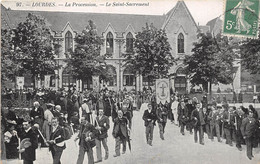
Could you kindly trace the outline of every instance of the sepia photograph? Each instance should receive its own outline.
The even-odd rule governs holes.
[[[1,164],[8,164],[186,164],[260,164],[260,27],[259,0],[66,0],[1,0],[1,7]]]

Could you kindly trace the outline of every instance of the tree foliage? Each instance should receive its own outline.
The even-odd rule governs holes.
[[[260,64],[259,66],[260,60],[260,34],[258,38],[259,39],[248,39],[244,41],[240,47],[241,52],[242,66],[246,68],[250,73],[255,74],[259,74],[260,72]]]
[[[11,35],[12,37],[12,31],[8,29],[2,29],[1,32],[1,80],[2,82],[9,81],[14,81],[15,77],[15,76],[19,74],[19,70],[22,68],[20,62],[18,61],[14,52],[12,49],[12,40]]]
[[[89,23],[85,29],[80,33],[76,35],[75,40],[76,43],[74,52],[71,50],[69,54],[70,58],[70,60],[68,60],[68,67],[73,76],[78,79],[85,80],[89,78],[94,75],[96,75],[100,76],[104,78],[107,77],[106,65],[105,60],[107,55],[103,55],[99,52],[101,51],[101,47],[103,43],[101,39],[97,34],[97,31],[96,26],[93,21],[90,20]]]
[[[207,91],[207,84],[210,83],[210,88],[212,84],[216,84],[220,83],[225,84],[229,84],[233,82],[234,78],[234,73],[236,72],[236,68],[234,68],[234,61],[237,56],[234,50],[237,49],[237,42],[235,39],[226,37],[219,34],[215,37],[209,33],[205,34],[203,33],[198,34],[199,40],[198,42],[194,43],[194,47],[192,50],[193,54],[190,56],[185,56],[184,63],[187,65],[186,70],[189,76],[190,81],[193,85],[197,85],[202,84]]]
[[[24,22],[19,23],[15,29],[12,29],[12,50],[14,51],[16,60],[20,61],[23,71],[29,71],[33,76],[33,80],[36,75],[41,75],[41,77],[48,73],[53,73],[54,69],[56,68],[56,64],[54,58],[54,53],[52,39],[49,26],[44,18],[40,16],[29,13]]]
[[[142,28],[142,31],[137,34],[135,39],[134,40],[134,52],[125,54],[125,66],[129,66],[135,72],[137,72],[144,76],[151,76],[155,78],[162,77],[166,77],[171,66],[173,66],[173,65],[175,61],[173,56],[172,56],[170,51],[171,49],[167,36],[164,30],[160,29],[159,30],[154,27],[153,24],[148,25],[147,23],[146,26]]]

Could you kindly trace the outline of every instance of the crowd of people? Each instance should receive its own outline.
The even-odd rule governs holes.
[[[242,150],[241,144],[246,144],[247,152],[247,156],[250,160],[253,158],[252,149],[258,147],[260,142],[260,123],[258,113],[254,107],[250,104],[247,109],[243,106],[237,107],[227,104],[229,103],[224,102],[218,104],[215,102],[208,103],[207,99],[203,99],[204,101],[199,102],[195,96],[193,99],[185,98],[179,98],[172,96],[171,110],[175,118],[178,118],[173,122],[180,127],[180,133],[185,136],[185,127],[190,134],[194,134],[194,141],[196,144],[199,140],[200,145],[204,145],[204,134],[206,134],[208,139],[214,142],[215,135],[219,143],[224,141],[228,145],[233,146],[233,142],[239,151],[243,151]]]
[[[134,110],[138,110],[143,113],[146,140],[148,145],[152,146],[154,125],[158,124],[161,139],[164,140],[165,127],[168,119],[173,124],[180,128],[180,133],[185,136],[185,128],[188,133],[194,134],[194,141],[204,145],[204,133],[206,133],[209,139],[213,141],[216,135],[217,141],[222,143],[225,138],[227,144],[232,146],[235,141],[237,149],[241,151],[241,144],[246,144],[247,148],[247,155],[249,159],[253,158],[252,147],[258,147],[260,140],[259,118],[256,110],[250,104],[249,108],[230,106],[225,102],[220,105],[213,101],[209,103],[205,96],[200,103],[196,97],[189,99],[188,97],[172,94],[170,102],[156,104],[156,95],[150,90],[136,94],[133,92],[116,92],[105,89],[97,93],[92,91],[78,92],[73,88],[66,91],[44,91],[32,92],[30,99],[25,95],[26,99],[33,101],[33,107],[23,116],[17,114],[16,109],[9,103],[7,113],[2,113],[2,135],[2,150],[5,150],[5,155],[7,159],[21,158],[25,164],[32,164],[36,159],[35,150],[39,147],[48,147],[51,152],[54,164],[59,164],[64,149],[66,149],[66,140],[71,139],[72,134],[78,134],[74,141],[79,141],[79,151],[77,159],[77,164],[82,164],[84,160],[85,152],[87,152],[88,160],[88,164],[98,163],[109,158],[109,148],[107,143],[108,131],[112,127],[112,135],[115,140],[115,158],[126,152],[127,146],[131,151],[131,137],[132,119],[134,116]],[[93,150],[96,146],[96,161],[94,161]],[[102,148],[102,144],[105,151],[105,157],[102,156]],[[113,127],[110,123],[110,116],[113,123]],[[12,98],[7,93],[6,98]]]
[[[140,94],[136,95],[132,92],[120,92],[118,93],[105,89],[96,94],[94,91],[79,92],[72,88],[67,91],[38,90],[33,92],[23,91],[7,91],[2,97],[9,100],[7,113],[2,110],[2,134],[4,149],[5,155],[7,159],[14,159],[19,157],[24,160],[24,163],[32,163],[35,159],[35,149],[39,146],[44,147],[48,147],[52,154],[53,159],[53,163],[60,163],[60,159],[63,151],[66,147],[65,141],[71,138],[72,134],[79,134],[75,140],[79,140],[79,155],[76,163],[83,163],[85,151],[88,156],[88,163],[94,163],[93,153],[92,148],[96,146],[97,152],[97,162],[102,161],[101,142],[106,152],[104,160],[108,159],[109,153],[107,143],[107,132],[110,127],[109,117],[111,117],[114,123],[112,136],[116,139],[115,157],[120,155],[120,146],[123,142],[123,154],[126,150],[126,142],[130,142],[130,131],[132,123],[133,110],[137,109],[138,103],[140,107],[142,102],[136,102],[142,99]],[[25,99],[28,101],[33,101],[31,110],[26,110],[12,106],[12,102],[16,99]],[[33,136],[38,136],[29,139],[27,133]],[[32,143],[38,143],[34,146]],[[26,151],[30,148],[30,152]]]

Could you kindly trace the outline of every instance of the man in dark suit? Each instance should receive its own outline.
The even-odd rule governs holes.
[[[234,114],[233,107],[228,107],[230,108],[226,108],[223,114],[223,120],[224,132],[226,136],[226,144],[230,144],[228,145],[233,146],[232,140],[232,136],[233,138],[234,136],[235,131],[234,130],[235,126],[234,128],[235,119]]]
[[[249,113],[247,117],[242,120],[241,128],[240,128],[242,135],[245,140],[247,149],[247,157],[251,160],[253,156],[252,153],[253,146],[252,144],[253,138],[253,134],[256,132],[257,128],[257,121],[253,116],[253,111],[251,110],[249,110]]]
[[[95,139],[97,135],[97,131],[93,125],[89,123],[85,117],[82,117],[81,122],[80,129],[79,133],[77,137],[74,141],[77,141],[79,138],[79,153],[77,161],[77,164],[83,164],[85,153],[86,152],[87,152],[88,158],[88,164],[94,164],[94,161],[93,152],[92,148],[96,146]]]
[[[94,163],[97,163],[102,161],[102,156],[101,143],[101,141],[105,150],[105,160],[108,159],[109,153],[108,147],[107,144],[107,139],[108,135],[107,132],[110,127],[110,125],[108,117],[104,115],[104,113],[102,109],[99,110],[99,115],[100,116],[96,117],[95,126],[99,133],[98,134],[96,140],[96,145],[97,161]]]
[[[42,107],[41,107],[39,102],[37,101],[33,103],[34,107],[33,108],[30,112],[30,116],[34,124],[38,124],[41,131],[43,125],[44,117],[44,111]]]
[[[220,118],[219,109],[215,106],[213,104],[212,109],[212,110],[209,114],[208,118],[210,122],[210,137],[213,142],[214,140],[213,131],[215,130],[218,141],[218,142],[222,142],[220,136]]]
[[[59,126],[58,118],[54,117],[53,119],[52,117],[51,125],[52,123],[50,139],[47,143],[49,146],[50,152],[51,150],[53,160],[53,164],[61,164],[60,159],[64,149],[66,148],[65,141],[64,143],[65,138],[64,133],[65,135],[64,130],[63,128]]]
[[[156,119],[157,119],[155,111],[152,110],[152,106],[151,103],[148,103],[147,108],[149,108],[144,111],[143,117],[142,117],[145,122],[146,132],[145,131],[146,135],[147,145],[148,143],[151,147],[152,146],[153,134],[154,127]]]
[[[245,117],[246,119],[246,116],[243,110],[242,111],[242,107],[241,109],[240,107],[236,109],[235,116],[235,122],[234,124],[235,128],[236,142],[236,146],[240,152],[241,150],[242,152],[242,148],[241,145],[244,141],[243,142],[243,137],[240,129],[242,124],[242,121]]]
[[[156,110],[157,120],[159,128],[160,137],[163,141],[164,140],[164,136],[165,128],[167,120],[167,116],[168,112],[167,114],[168,107],[167,109],[168,104],[163,105],[163,104],[160,103],[157,108]]]
[[[24,147],[20,149],[22,160],[23,158],[23,164],[33,164],[33,160],[34,162],[36,159],[36,150],[38,146],[38,140],[37,135],[33,130],[31,126],[31,122],[27,121],[23,122],[24,133],[22,133],[20,137],[21,139],[21,144],[24,140],[29,139],[29,140],[26,145],[28,146],[22,146],[22,143],[20,146],[20,147]]]
[[[181,101],[178,107],[178,115],[179,119],[178,117],[179,123],[181,128],[180,129],[181,134],[184,135],[186,134],[184,132],[185,126],[187,123],[189,119],[188,113],[188,109],[185,104],[183,99],[182,102]]]
[[[197,133],[198,131],[199,133],[199,141],[201,145],[204,145],[204,141],[203,128],[204,124],[205,126],[204,114],[200,104],[199,103],[196,105],[196,109],[192,111],[191,118],[193,120],[195,120],[194,129],[194,139],[196,144],[198,140]]]
[[[128,126],[128,122],[127,118],[123,116],[123,112],[120,110],[118,110],[118,116],[114,121],[114,125],[112,134],[115,139],[116,143],[115,148],[115,153],[114,157],[120,156],[120,145],[122,142],[123,146],[123,150],[122,154],[124,154],[126,150],[126,142],[129,138],[128,134],[128,130],[130,130]]]

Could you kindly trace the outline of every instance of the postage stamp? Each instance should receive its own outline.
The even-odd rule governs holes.
[[[258,33],[259,15],[259,0],[226,0],[224,18],[223,30],[223,34],[229,35],[246,37],[250,38],[254,38],[258,37]]]

